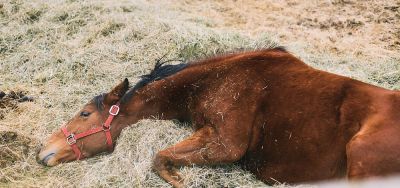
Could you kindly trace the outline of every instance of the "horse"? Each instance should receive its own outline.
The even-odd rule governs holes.
[[[142,119],[158,117],[165,120],[175,119],[190,123],[195,133],[184,140],[157,153],[153,160],[153,169],[162,178],[175,187],[184,187],[183,179],[179,173],[179,167],[193,165],[214,165],[232,163],[237,163],[267,184],[273,184],[277,181],[292,184],[342,178],[353,180],[386,175],[400,172],[400,92],[377,87],[357,80],[315,69],[300,60],[282,47],[227,54],[189,63],[167,64],[158,63],[150,73],[142,77],[131,89],[127,78],[108,92],[94,97],[65,125],[49,137],[48,141],[37,155],[38,162],[49,166],[90,157],[102,152],[112,152],[118,137],[124,128],[137,122]]]

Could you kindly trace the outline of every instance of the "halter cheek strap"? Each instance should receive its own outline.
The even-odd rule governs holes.
[[[118,103],[112,106],[111,107],[109,111],[109,115],[107,119],[104,124],[100,127],[95,128],[78,134],[74,134],[69,132],[68,131],[64,125],[61,129],[63,133],[66,137],[66,141],[71,147],[75,154],[77,160],[83,159],[84,157],[82,153],[77,145],[77,140],[103,131],[105,133],[108,150],[111,152],[113,150],[113,146],[112,137],[110,130],[111,128],[111,124],[114,118],[114,117],[118,115],[120,109],[119,106],[119,101]]]

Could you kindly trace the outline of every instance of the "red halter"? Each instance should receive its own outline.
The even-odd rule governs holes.
[[[66,140],[68,144],[72,147],[72,149],[74,152],[77,160],[83,159],[84,157],[81,152],[77,145],[77,140],[99,132],[104,131],[106,137],[108,149],[111,152],[113,150],[113,146],[112,137],[110,132],[111,126],[110,126],[113,119],[116,115],[118,115],[120,109],[119,106],[119,102],[116,104],[111,106],[109,111],[109,115],[107,119],[104,124],[100,127],[94,128],[82,133],[77,134],[69,133],[64,125],[61,129],[65,136],[66,136]]]

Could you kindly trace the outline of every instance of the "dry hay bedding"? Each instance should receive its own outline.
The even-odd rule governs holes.
[[[0,168],[4,169],[5,168],[9,166],[12,166],[15,162],[19,161],[24,160],[24,157],[28,154],[29,150],[33,147],[32,140],[28,138],[21,135],[19,135],[15,132],[7,131],[4,131],[0,132]],[[0,181],[6,182],[8,180],[4,179],[0,179]]]
[[[113,153],[108,155],[102,155],[82,161],[63,164],[53,168],[46,168],[36,163],[35,158],[36,143],[41,142],[71,116],[89,99],[100,92],[106,91],[119,81],[126,77],[134,80],[151,69],[155,59],[167,53],[167,58],[195,59],[215,54],[244,49],[253,49],[271,46],[275,42],[267,35],[252,38],[233,32],[210,27],[206,24],[195,19],[189,13],[166,7],[162,4],[149,1],[126,1],[122,2],[106,1],[97,2],[83,1],[22,1],[15,0],[0,3],[0,91],[22,90],[35,97],[35,102],[18,103],[18,108],[7,108],[7,112],[0,121],[0,131],[7,141],[1,141],[18,154],[9,159],[4,156],[6,167],[0,170],[0,187],[103,187],[107,186],[120,187],[166,187],[170,186],[151,171],[151,162],[154,155],[159,150],[182,140],[191,133],[189,126],[170,121],[144,120],[124,130]],[[307,45],[288,45],[289,50],[314,67],[352,77],[377,85],[393,89],[400,89],[399,72],[400,68],[398,56],[376,59],[369,62],[360,62],[351,55],[336,57],[326,54],[308,54],[303,52]],[[251,187],[266,186],[252,175],[234,164],[214,167],[183,167],[182,172],[189,187],[231,187],[246,186]]]

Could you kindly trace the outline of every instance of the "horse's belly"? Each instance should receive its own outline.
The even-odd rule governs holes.
[[[262,181],[273,184],[278,182],[295,183],[316,181],[344,177],[346,165],[345,150],[345,144],[339,137],[338,139],[325,137],[308,140],[308,138],[296,137],[293,134],[289,140],[286,133],[282,133],[286,139],[280,136],[267,135],[269,139],[262,142],[265,143],[248,152],[241,161],[244,167],[253,173]],[[332,143],[332,139],[334,139],[333,144]]]

